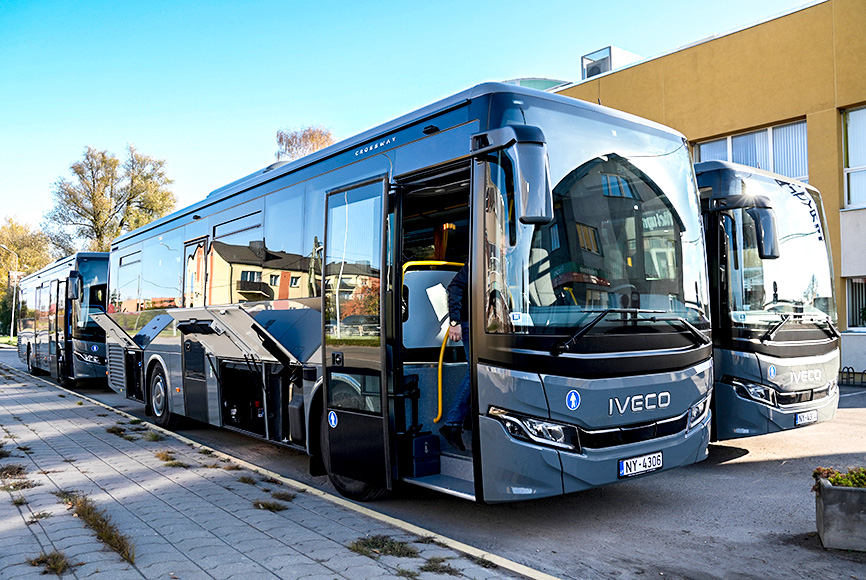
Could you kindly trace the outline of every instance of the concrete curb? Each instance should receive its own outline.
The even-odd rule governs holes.
[[[160,427],[148,421],[148,428],[193,447],[210,451],[215,457],[230,460],[249,470],[274,479],[305,493],[317,496],[339,506],[380,522],[422,537],[431,537],[451,549],[475,558],[482,558],[506,570],[533,580],[558,580],[558,578],[495,554],[490,553],[399,519],[388,516],[338,496],[311,487],[303,483],[255,465],[244,460],[212,448]],[[71,390],[38,376],[33,376],[0,362],[0,368],[32,382],[40,382],[47,386],[59,390],[130,419],[137,419],[133,415]]]

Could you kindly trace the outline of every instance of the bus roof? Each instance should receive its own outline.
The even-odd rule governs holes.
[[[493,82],[487,82],[475,86],[438,101],[301,158],[293,161],[277,162],[208,193],[206,198],[125,234],[112,241],[112,247],[144,232],[159,227],[186,215],[190,215],[221,200],[297,171],[379,139],[385,135],[395,132],[405,127],[461,107],[480,97],[498,93],[507,93],[530,96],[602,113],[607,115],[668,133],[679,138],[686,139],[681,133],[664,125],[621,111],[565,96],[515,85]]]
[[[107,261],[109,254],[106,252],[80,252],[60,258],[38,270],[22,278],[20,282],[22,284],[36,278],[41,277],[55,269],[61,269],[69,266],[75,261],[80,258],[97,259],[101,258]]]

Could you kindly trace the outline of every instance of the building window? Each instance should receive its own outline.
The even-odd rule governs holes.
[[[696,144],[698,161],[729,161],[762,169],[803,181],[808,181],[808,167],[806,121],[802,121],[736,135]]]
[[[597,228],[577,223],[576,225],[579,239],[579,244],[582,250],[601,255]]]
[[[848,309],[848,328],[859,327],[866,327],[866,278],[848,278],[847,283]]]
[[[290,281],[290,287],[293,288],[298,288],[300,285],[300,281],[301,277],[299,276],[291,276]]]
[[[639,199],[636,194],[633,193],[626,179],[618,175],[602,173],[601,175],[603,191],[603,195],[609,197],[621,197],[635,199]]]
[[[261,271],[241,271],[241,281],[254,282],[261,282]]]
[[[845,133],[845,165],[844,169],[845,181],[846,207],[855,207],[866,206],[866,108],[855,109],[844,113]]]
[[[278,274],[271,274],[270,276],[270,280],[269,284],[272,286],[278,286],[280,277]]]

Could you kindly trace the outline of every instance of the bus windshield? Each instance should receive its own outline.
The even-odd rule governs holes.
[[[628,316],[634,321],[656,317],[685,320],[699,329],[709,328],[703,242],[696,191],[689,152],[682,137],[595,111],[519,96],[499,95],[500,124],[526,124],[541,127],[547,142],[553,198],[553,221],[544,225],[526,225],[515,219],[512,177],[513,160],[509,150],[498,153],[488,162],[485,225],[485,313],[488,333],[547,334],[570,334],[607,311],[612,318]]]
[[[80,340],[94,340],[104,338],[104,331],[90,318],[90,314],[105,312],[107,288],[107,261],[83,258],[78,261],[78,267],[82,280],[82,288],[79,300],[73,302],[73,312],[72,325],[73,337]]]
[[[791,314],[802,314],[836,322],[836,313],[833,278],[826,237],[823,230],[820,199],[816,200],[803,185],[753,175],[741,182],[745,194],[770,198],[776,217],[776,225],[779,244],[779,258],[761,259],[759,254],[755,220],[748,209],[729,210],[723,214],[723,223],[728,241],[728,291],[731,322],[736,326],[765,328]]]

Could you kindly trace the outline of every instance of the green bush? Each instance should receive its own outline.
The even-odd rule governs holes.
[[[836,469],[819,467],[813,473],[813,477],[816,482],[813,487],[813,491],[818,490],[818,480],[823,478],[828,480],[830,484],[836,487],[843,487],[866,488],[866,468],[859,467],[855,468],[849,468],[848,472],[843,474]]]

